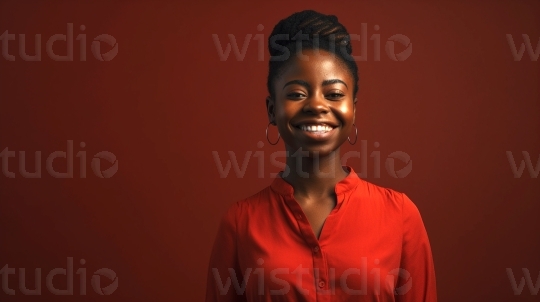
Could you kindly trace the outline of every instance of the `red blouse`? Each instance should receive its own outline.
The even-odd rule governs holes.
[[[435,272],[429,240],[420,213],[412,201],[404,194],[372,184],[359,178],[352,168],[347,166],[348,176],[336,185],[337,204],[325,221],[319,240],[315,235],[300,206],[294,198],[292,186],[280,177],[275,178],[271,185],[249,198],[234,203],[223,217],[212,252],[208,272],[206,301],[383,301],[432,302],[437,301]]]

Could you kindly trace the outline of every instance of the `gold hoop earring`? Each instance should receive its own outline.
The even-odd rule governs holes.
[[[270,122],[267,126],[266,131],[266,137],[268,142],[272,145],[276,145],[279,141],[280,139],[280,135],[278,131],[278,138],[276,142],[274,143],[270,142],[269,138],[268,137],[268,130],[269,126],[273,123]]]
[[[351,141],[349,137],[347,137],[348,140],[351,145],[357,144],[356,143],[358,138],[357,135],[357,131],[358,133],[356,125],[353,123],[353,125],[355,128],[355,139],[354,143],[351,143]]]

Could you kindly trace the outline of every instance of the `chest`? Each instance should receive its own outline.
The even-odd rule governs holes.
[[[324,226],[325,221],[334,208],[336,204],[336,200],[331,198],[319,200],[314,201],[300,200],[298,202],[308,221],[313,231],[316,238],[319,238]]]
[[[387,277],[393,269],[398,268],[400,264],[400,233],[383,228],[364,219],[349,219],[332,214],[328,216],[331,211],[328,206],[325,212],[308,206],[304,210],[304,217],[289,224],[288,216],[259,224],[251,224],[249,229],[250,237],[241,236],[239,244],[244,247],[239,251],[240,269],[248,279],[247,292],[259,298],[259,293],[269,293],[268,297],[283,292],[299,297],[309,292],[313,295],[308,301],[323,299],[314,295],[320,290],[332,290],[331,295],[342,302],[353,293],[374,301],[375,297],[384,301],[394,301],[381,299],[384,295],[393,296],[391,291],[385,292]],[[312,226],[314,234],[309,234],[305,231],[307,227],[307,219]],[[267,231],[270,224],[273,231]],[[320,238],[321,230],[325,233]],[[318,242],[313,236],[317,236]],[[337,298],[343,295],[343,299]]]

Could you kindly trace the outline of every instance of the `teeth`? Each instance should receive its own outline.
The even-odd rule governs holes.
[[[324,125],[301,125],[300,127],[302,131],[317,132],[327,132],[333,129],[332,128],[332,127]]]

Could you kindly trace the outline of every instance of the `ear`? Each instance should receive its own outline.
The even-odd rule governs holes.
[[[266,99],[267,114],[268,116],[269,122],[274,125],[276,124],[275,121],[275,116],[274,112],[275,108],[275,102],[269,95]]]
[[[353,123],[355,122],[356,112],[356,108],[357,98],[355,97],[353,101]]]

